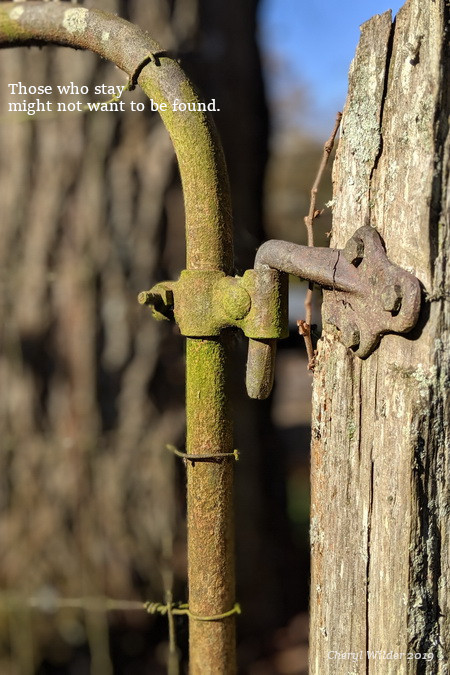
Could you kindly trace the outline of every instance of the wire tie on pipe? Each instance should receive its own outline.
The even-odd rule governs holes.
[[[235,603],[232,609],[226,612],[219,614],[207,616],[203,616],[192,613],[189,609],[188,603],[167,603],[167,604],[148,601],[144,605],[147,612],[151,614],[156,614],[158,613],[164,616],[168,614],[177,615],[187,615],[189,618],[200,621],[216,621],[224,619],[236,614],[241,614],[241,608],[239,603]]]
[[[148,614],[175,615],[186,615],[193,619],[201,621],[217,621],[236,614],[241,614],[240,604],[236,602],[231,610],[217,615],[205,616],[198,615],[191,612],[187,603],[172,602],[171,593],[167,593],[167,603],[160,603],[149,601],[143,602],[136,600],[124,600],[101,597],[60,598],[52,594],[25,598],[13,594],[0,592],[0,607],[5,606],[13,609],[27,607],[46,613],[52,613],[62,609],[80,609],[86,611],[122,611],[145,610]]]
[[[166,449],[167,449],[177,456],[185,460],[191,461],[193,465],[197,462],[205,461],[209,461],[216,462],[220,461],[224,458],[234,457],[235,461],[239,461],[239,451],[236,449],[232,452],[212,454],[188,454],[184,452],[179,451],[176,447],[170,444],[166,444]]]
[[[149,53],[135,68],[128,81],[127,90],[131,91],[135,89],[137,85],[138,79],[142,71],[147,65],[153,61],[154,64],[159,67],[161,65],[160,61],[160,57],[164,57],[171,58],[178,62],[175,53],[168,50],[164,50],[156,52]]]

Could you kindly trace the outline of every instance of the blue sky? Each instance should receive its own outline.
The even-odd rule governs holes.
[[[273,75],[268,77],[269,96],[306,86],[309,95],[306,107],[299,115],[300,120],[311,130],[316,130],[319,135],[331,128],[336,112],[341,109],[345,101],[348,69],[359,38],[359,26],[372,16],[392,9],[393,17],[404,2],[396,0],[262,0],[259,18],[261,44],[265,52],[279,64],[276,68],[271,68]]]

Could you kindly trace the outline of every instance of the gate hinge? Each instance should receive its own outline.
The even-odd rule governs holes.
[[[257,252],[254,269],[246,271],[242,277],[231,277],[218,270],[184,270],[177,282],[164,282],[139,295],[139,303],[151,305],[156,319],[174,318],[185,337],[217,337],[224,328],[239,327],[249,339],[249,352],[247,364],[247,391],[252,398],[266,398],[270,392],[273,381],[276,340],[288,336],[287,279],[288,273],[320,285],[324,290],[322,311],[325,328],[332,326],[339,340],[359,357],[364,358],[372,353],[385,333],[406,333],[416,325],[421,305],[421,289],[419,280],[410,273],[389,261],[380,234],[372,227],[368,225],[358,229],[342,249],[308,247],[282,241],[267,241]]]
[[[377,346],[384,333],[406,333],[414,327],[418,319],[421,303],[421,289],[419,280],[412,274],[388,260],[381,236],[373,226],[367,225],[357,230],[343,249],[308,247],[281,241],[268,241],[259,248],[255,261],[255,269],[274,268],[313,282],[323,287],[322,315],[325,328],[332,326],[339,340],[361,358],[369,356]],[[250,340],[247,367],[247,389],[253,398],[265,398],[270,390],[273,376],[275,345],[260,343],[256,340]]]
[[[139,294],[138,299],[141,304],[151,305],[154,317],[158,319],[174,319],[179,327],[181,334],[187,337],[211,337],[220,335],[222,330],[229,327],[239,327],[248,338],[269,339],[280,339],[288,336],[288,318],[287,309],[288,287],[287,275],[282,272],[268,268],[247,270],[242,277],[232,277],[219,270],[183,270],[178,281],[159,283],[149,291],[145,291]]]

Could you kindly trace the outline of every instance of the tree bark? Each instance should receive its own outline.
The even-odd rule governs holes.
[[[449,138],[448,134],[450,57],[448,43],[449,4],[443,0],[408,0],[392,24],[390,12],[374,17],[362,27],[362,36],[350,71],[349,90],[334,173],[334,204],[332,246],[342,247],[357,228],[369,222],[383,235],[389,259],[415,274],[423,284],[423,304],[418,326],[407,336],[387,335],[372,355],[362,362],[327,332],[320,342],[313,391],[311,541],[312,551],[311,612],[311,673],[447,673],[450,642],[448,619],[449,537],[449,359],[450,329],[448,248],[450,235],[449,208]],[[403,657],[389,658],[389,652],[403,653]],[[382,652],[369,658],[367,652]]]

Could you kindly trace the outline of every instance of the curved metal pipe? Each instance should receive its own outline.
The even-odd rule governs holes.
[[[92,51],[113,62],[128,75],[133,86],[138,83],[143,91],[160,106],[164,103],[168,106],[159,112],[171,137],[178,160],[183,188],[186,220],[186,268],[191,269],[221,269],[230,274],[233,264],[231,202],[227,170],[220,142],[211,114],[201,111],[173,111],[174,100],[197,104],[201,101],[194,87],[176,61],[142,30],[123,19],[103,11],[70,6],[65,3],[25,2],[0,2],[0,48],[15,46],[54,44]]]

